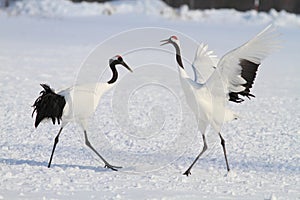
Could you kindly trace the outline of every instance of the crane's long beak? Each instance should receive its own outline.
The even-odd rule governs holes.
[[[161,42],[160,46],[162,46],[170,43],[170,40],[168,39],[163,40],[159,41]]]
[[[127,69],[131,72],[133,72],[131,68],[123,61],[121,64]]]

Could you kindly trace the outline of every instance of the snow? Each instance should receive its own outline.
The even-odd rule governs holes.
[[[161,16],[165,18],[175,20],[179,19],[215,23],[225,22],[240,23],[262,24],[271,23],[282,26],[300,26],[300,19],[296,14],[288,13],[283,10],[279,12],[272,8],[269,13],[259,12],[253,10],[245,12],[240,12],[233,9],[229,9],[217,10],[213,9],[209,10],[190,10],[187,5],[183,5],[178,9],[174,9],[163,2],[159,0],[130,0],[114,1],[103,3],[90,3],[84,2],[78,3],[74,3],[64,0],[23,0],[14,2],[7,12],[10,15],[24,15],[46,17],[77,17],[95,16],[119,14],[130,14],[128,13],[143,14],[153,16]]]
[[[300,82],[297,58],[300,41],[300,17],[289,12],[272,10],[268,13],[259,13],[255,11],[241,12],[233,10],[190,10],[185,6],[178,9],[172,9],[160,1],[115,1],[103,4],[91,3],[80,3],[74,4],[67,1],[51,0],[24,0],[13,5],[7,10],[0,10],[0,122],[0,199],[200,199],[300,199],[300,155],[299,151],[300,137],[299,125],[300,121]],[[181,175],[191,163],[202,147],[201,137],[197,130],[195,120],[184,99],[180,86],[171,47],[159,47],[159,41],[173,35],[177,35],[181,41],[186,67],[192,62],[198,42],[205,42],[219,56],[242,44],[266,27],[270,22],[276,24],[281,35],[282,48],[265,60],[259,70],[253,89],[256,98],[240,105],[230,104],[233,110],[241,116],[239,120],[224,124],[222,131],[226,144],[231,172],[227,174],[222,150],[218,136],[210,129],[207,134],[209,149],[193,168],[191,177]],[[110,75],[109,71],[105,71],[109,58],[120,53],[135,72],[131,74],[120,67],[121,77],[118,85],[103,97],[95,114],[91,118],[88,131],[91,142],[111,164],[124,166],[117,173],[103,168],[103,164],[84,144],[82,131],[78,125],[72,123],[63,131],[54,156],[51,169],[47,168],[54,138],[60,128],[49,123],[43,123],[34,130],[31,106],[41,90],[40,83],[47,83],[57,90],[78,82],[101,80],[105,81]]]

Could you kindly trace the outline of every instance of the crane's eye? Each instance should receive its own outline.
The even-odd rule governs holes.
[[[123,60],[121,56],[119,56],[118,59],[118,61],[122,62]]]

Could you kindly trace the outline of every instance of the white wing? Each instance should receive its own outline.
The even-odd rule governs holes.
[[[211,112],[210,124],[214,127],[216,131],[220,131],[223,122],[235,118],[235,115],[228,109],[226,107],[228,100],[240,103],[238,102],[244,101],[238,97],[238,95],[251,96],[250,92],[256,73],[257,68],[263,59],[274,50],[278,48],[278,42],[277,38],[278,34],[277,35],[273,26],[269,26],[249,41],[240,47],[228,53],[221,58],[214,72],[203,86],[207,88],[211,96],[212,111]]]
[[[215,83],[214,82],[222,79],[224,92],[229,95],[231,101],[240,102],[244,100],[238,97],[238,95],[242,95],[248,97],[253,96],[250,92],[250,88],[251,88],[255,78],[257,69],[263,59],[276,49],[278,49],[279,45],[278,38],[279,34],[275,30],[275,26],[270,25],[252,39],[243,45],[231,51],[222,57],[218,64],[216,72],[211,76],[207,82],[207,85],[212,87]]]
[[[217,56],[213,54],[213,51],[208,51],[208,45],[201,43],[198,47],[194,60],[193,65],[192,65],[194,73],[195,81],[199,83],[205,83],[214,71],[217,65],[218,61]]]

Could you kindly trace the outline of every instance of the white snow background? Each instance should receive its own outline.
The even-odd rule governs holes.
[[[130,1],[115,1],[108,3],[73,3],[61,0],[24,0],[15,3],[5,10],[0,10],[0,172],[0,199],[207,199],[300,199],[300,69],[298,60],[300,44],[300,16],[283,11],[279,12],[272,10],[268,13],[259,13],[255,11],[241,12],[226,9],[216,10],[189,10],[186,5],[174,10],[158,0]],[[112,107],[114,98],[120,97],[112,91],[104,95],[95,114],[91,117],[90,130],[91,141],[107,160],[116,165],[125,167],[117,172],[102,168],[103,164],[84,144],[82,131],[78,125],[71,124],[63,131],[55,153],[51,169],[47,166],[54,139],[59,128],[51,123],[42,123],[36,130],[33,125],[34,121],[31,117],[32,105],[41,90],[40,83],[48,83],[57,91],[74,83],[84,61],[96,46],[109,38],[122,32],[138,28],[149,27],[166,28],[175,34],[184,34],[199,42],[204,42],[220,56],[246,42],[270,23],[277,25],[282,47],[279,51],[269,56],[260,66],[253,90],[256,98],[238,105],[229,104],[242,117],[236,121],[225,124],[222,130],[227,146],[229,163],[232,170],[227,175],[222,149],[217,135],[210,130],[207,134],[209,138],[209,151],[195,164],[190,177],[181,175],[191,163],[202,147],[201,137],[197,131],[193,116],[188,108],[178,106],[178,99],[168,91],[159,92],[155,87],[144,88],[123,103],[131,114],[130,119],[137,125],[149,120],[165,120],[165,131],[139,143],[136,135],[124,134],[113,120]],[[135,63],[149,58],[152,54],[141,52],[123,57],[135,71]],[[182,40],[182,54],[192,61],[195,49],[190,49]],[[177,77],[171,74],[168,78],[174,80],[180,98],[184,99]],[[151,32],[145,31],[135,39],[144,42],[151,37]],[[162,54],[161,59],[167,59],[176,72],[175,57]],[[179,129],[184,132],[192,132],[182,141],[171,141],[181,133]],[[128,40],[110,47],[116,52],[124,45],[129,45],[133,40]],[[98,62],[108,64],[108,57]],[[122,87],[126,89],[126,82],[122,80]],[[172,52],[172,47],[163,47]],[[154,71],[149,77],[156,76]]]

